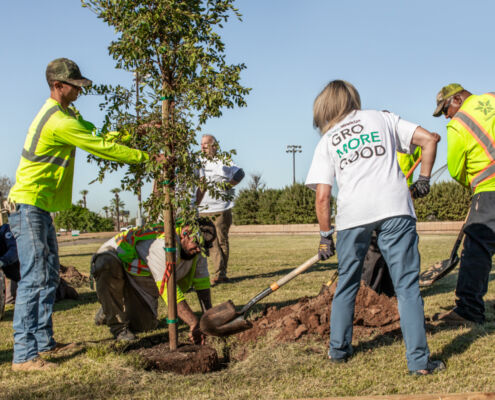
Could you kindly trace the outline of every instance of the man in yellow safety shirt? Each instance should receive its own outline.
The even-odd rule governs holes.
[[[18,285],[13,325],[14,331],[14,354],[12,366],[13,371],[43,370],[58,367],[55,363],[44,361],[39,355],[50,354],[65,347],[53,339],[52,313],[59,276],[58,246],[55,231],[50,213],[70,208],[71,204],[75,151],[77,147],[105,159],[133,164],[144,162],[150,158],[147,153],[111,142],[96,134],[94,125],[82,119],[70,106],[78,97],[83,87],[91,85],[91,81],[83,77],[76,63],[66,58],[59,58],[49,63],[46,70],[46,77],[50,90],[50,96],[32,122],[27,135],[16,175],[16,181],[9,195],[10,225],[17,242],[19,256],[21,279]]]
[[[134,228],[118,235],[104,243],[92,258],[91,273],[95,280],[98,298],[102,306],[95,316],[96,325],[107,324],[116,339],[122,341],[135,340],[135,332],[154,329],[158,324],[158,298],[162,297],[167,303],[167,275],[163,223],[147,229]],[[185,300],[184,293],[194,287],[203,312],[211,307],[210,282],[206,258],[201,254],[199,235],[192,235],[188,226],[177,229],[177,264],[175,269],[177,282],[177,307],[178,315],[190,328],[189,339],[196,344],[201,344],[205,339],[199,328],[199,320]],[[201,218],[198,222],[206,253],[216,238],[215,226],[209,219]]]
[[[480,95],[473,95],[459,84],[451,83],[441,89],[436,98],[437,104],[433,116],[438,117],[442,115],[451,120],[447,125],[448,152],[447,157],[448,170],[453,178],[463,186],[470,187],[474,194],[472,198],[471,206],[464,230],[465,236],[456,289],[456,307],[451,311],[435,315],[434,319],[456,324],[477,323],[482,324],[485,320],[485,308],[483,298],[487,291],[489,276],[492,265],[492,257],[495,252],[495,93],[487,93]]]

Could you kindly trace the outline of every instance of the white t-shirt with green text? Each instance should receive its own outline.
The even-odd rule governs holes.
[[[369,110],[359,110],[353,112],[323,135],[315,150],[311,166],[305,184],[315,190],[317,184],[333,185],[335,180],[338,188],[337,201],[336,230],[343,230],[370,223],[394,216],[409,215],[416,218],[413,205],[406,181],[397,161],[396,151],[411,153],[416,148],[411,143],[413,134],[418,125],[404,120],[392,113]]]

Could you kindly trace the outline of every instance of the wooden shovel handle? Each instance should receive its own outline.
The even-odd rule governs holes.
[[[422,159],[422,153],[419,157],[408,172],[407,171],[406,177],[405,175],[406,180],[412,175],[414,171],[417,167],[421,161]]]
[[[271,286],[272,290],[275,290],[282,286],[291,280],[295,277],[308,269],[313,265],[319,260],[319,258],[318,254],[317,254],[312,257],[286,275],[281,278],[273,284]]]

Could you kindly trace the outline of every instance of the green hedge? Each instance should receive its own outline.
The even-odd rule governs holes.
[[[269,189],[253,187],[241,190],[236,198],[233,210],[233,222],[237,225],[262,224],[308,224],[317,223],[315,211],[315,192],[309,189],[302,184],[296,184],[282,189]],[[465,219],[472,195],[469,190],[452,181],[433,184],[429,196],[414,201],[418,221],[456,221]],[[332,207],[335,208],[335,201],[332,199]]]
[[[418,221],[459,221],[464,220],[469,208],[472,195],[470,190],[460,185],[453,181],[448,182],[442,182],[432,185],[429,195],[421,199],[414,200],[414,203]]]

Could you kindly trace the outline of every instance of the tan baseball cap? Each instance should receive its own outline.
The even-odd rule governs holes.
[[[442,111],[448,99],[454,95],[458,93],[463,91],[465,89],[459,84],[455,83],[451,83],[443,87],[438,93],[436,98],[437,106],[433,114],[434,117],[438,117],[442,115]]]
[[[66,58],[59,58],[50,62],[47,67],[46,72],[46,78],[48,82],[53,81],[59,81],[68,83],[77,86],[81,87],[90,86],[92,83],[92,81],[82,76],[78,66],[75,62]]]

